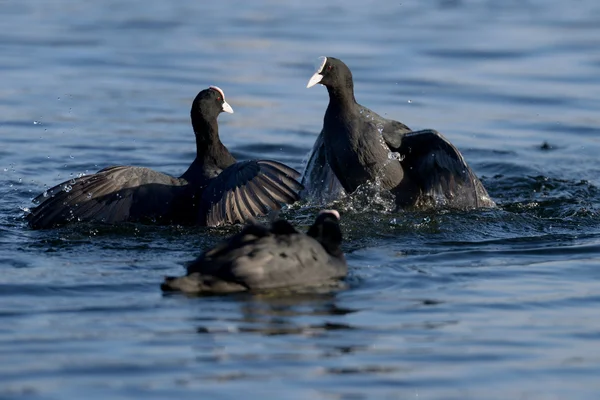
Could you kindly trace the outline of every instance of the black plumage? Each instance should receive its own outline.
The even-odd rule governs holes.
[[[352,193],[361,185],[379,180],[383,189],[389,190],[394,194],[399,207],[433,208],[438,207],[464,209],[482,207],[491,207],[495,205],[480,181],[468,165],[459,151],[441,134],[434,130],[411,131],[408,127],[400,122],[384,118],[355,101],[352,73],[342,61],[331,57],[323,57],[320,67],[310,80],[307,88],[319,83],[327,87],[329,95],[329,104],[325,113],[323,128],[318,138],[306,168],[304,179],[308,193],[314,193],[331,190],[340,191],[339,185],[348,193]]]
[[[303,187],[296,180],[300,175],[297,171],[276,161],[260,160],[237,162],[219,139],[217,117],[223,111],[234,112],[225,100],[224,92],[216,87],[211,87],[200,92],[194,99],[191,110],[191,120],[196,138],[197,156],[184,175],[178,178],[143,167],[127,166],[115,166],[106,168],[93,175],[85,176],[59,184],[33,199],[38,204],[26,217],[31,227],[38,229],[49,228],[74,222],[92,221],[109,223],[130,222],[150,222],[162,224],[193,224],[213,226],[243,222],[250,218],[263,215],[272,209],[279,209],[282,204],[291,204],[299,199],[298,192]]]
[[[164,291],[179,291],[189,293],[222,293],[246,291],[255,291],[325,285],[346,276],[347,266],[341,247],[342,235],[339,224],[339,212],[331,210],[323,210],[318,216],[306,234],[298,232],[290,223],[284,220],[277,220],[269,227],[257,224],[248,225],[239,233],[212,249],[205,252],[187,267],[187,275],[180,277],[167,277],[161,286]]]

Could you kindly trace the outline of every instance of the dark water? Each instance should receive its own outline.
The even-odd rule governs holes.
[[[564,1],[421,0],[394,2],[304,0],[287,6],[275,1],[165,2],[156,0],[91,2],[33,0],[0,2],[0,177],[0,399],[260,398],[321,399],[401,398],[406,399],[597,399],[600,392],[600,222],[600,3],[594,0]],[[234,230],[131,226],[115,228],[91,226],[32,232],[24,224],[21,210],[46,186],[114,164],[145,165],[174,175],[183,172],[195,154],[188,109],[196,93],[209,85],[222,86],[236,114],[220,116],[222,139],[239,158],[270,157],[300,168],[321,126],[328,95],[322,87],[304,89],[319,55],[342,57],[355,73],[357,98],[365,105],[414,128],[438,128],[457,145],[500,206],[497,210],[462,213],[382,213],[379,201],[341,204],[350,271],[346,290],[285,297],[236,296],[197,298],[162,295],[158,287],[163,275],[183,273],[182,264]],[[314,209],[301,208],[284,213],[301,226],[313,218]]]

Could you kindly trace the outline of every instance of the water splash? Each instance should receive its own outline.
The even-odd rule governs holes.
[[[335,203],[335,206],[345,211],[356,212],[368,212],[375,211],[385,213],[389,213],[395,210],[396,208],[394,195],[387,190],[383,189],[382,186],[381,178],[377,177],[374,181],[368,182],[359,186],[350,196]]]
[[[405,158],[398,152],[394,152],[390,151],[388,154],[388,160],[394,160],[401,161]]]

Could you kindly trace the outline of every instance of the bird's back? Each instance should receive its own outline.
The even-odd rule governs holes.
[[[329,255],[316,240],[300,233],[281,235],[272,234],[258,238],[249,236],[213,257],[209,254],[201,260],[201,264],[194,267],[190,266],[190,269],[198,272],[207,271],[225,279],[237,282],[250,289],[256,290],[312,284],[316,284],[324,280],[342,276],[345,272],[345,266]]]

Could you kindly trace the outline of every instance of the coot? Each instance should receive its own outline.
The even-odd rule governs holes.
[[[48,190],[33,200],[38,204],[26,217],[31,227],[37,229],[49,228],[73,222],[94,221],[109,223],[130,222],[151,222],[161,224],[195,224],[213,226],[243,222],[249,218],[266,214],[271,209],[279,209],[282,203],[291,204],[299,199],[298,192],[303,186],[295,180],[301,175],[293,169],[276,161],[260,160],[237,162],[219,139],[217,117],[222,112],[233,113],[233,109],[225,100],[224,92],[218,87],[212,86],[198,93],[192,104],[191,119],[196,139],[197,156],[184,175],[178,178],[143,167],[127,166],[113,166],[104,169],[95,174],[64,182]]]
[[[188,266],[187,275],[180,277],[167,277],[161,287],[165,291],[180,291],[188,293],[224,293],[246,291],[254,291],[324,285],[347,275],[347,265],[341,248],[342,236],[339,224],[339,213],[334,210],[322,210],[306,234],[300,233],[286,220],[277,220],[269,227],[257,224],[248,225],[239,233],[212,249],[202,254],[198,259]]]
[[[379,180],[383,189],[389,190],[394,194],[399,207],[431,208],[436,207],[465,209],[481,207],[491,207],[495,205],[480,181],[467,164],[460,152],[441,134],[434,130],[411,131],[408,127],[400,122],[384,118],[355,101],[351,70],[340,60],[332,57],[322,57],[320,66],[309,81],[307,87],[311,87],[319,83],[327,87],[329,95],[329,104],[325,113],[323,128],[318,139],[322,144],[313,150],[313,155],[305,173],[313,191],[327,190],[336,182],[327,177],[327,169],[331,168],[335,177],[346,192],[352,193],[361,185]]]

